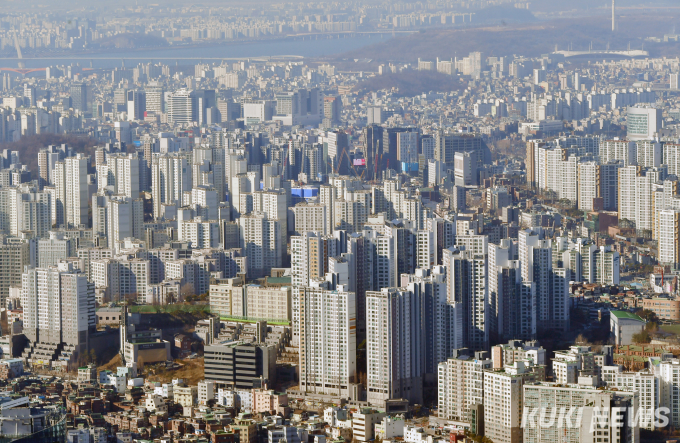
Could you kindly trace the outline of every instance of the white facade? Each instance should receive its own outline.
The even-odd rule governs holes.
[[[627,135],[630,140],[652,140],[662,127],[662,109],[658,109],[650,106],[627,107],[627,117],[626,121],[627,129]]]
[[[211,381],[202,381],[198,383],[198,402],[202,405],[206,405],[209,400],[213,400],[216,398],[215,387],[215,382]]]
[[[240,245],[243,250],[244,256],[248,257],[248,275],[252,277],[261,277],[269,273],[270,268],[281,267],[285,245],[285,239],[281,239],[281,225],[279,219],[269,219],[265,213],[259,212],[255,212],[239,218]]]
[[[140,186],[140,164],[139,159],[136,153],[130,154],[108,154],[106,157],[106,164],[99,165],[97,169],[98,179],[98,189],[102,190],[107,187],[112,187],[113,193],[123,195],[129,198],[134,199],[139,198]]]
[[[109,198],[106,208],[107,226],[106,237],[109,245],[114,251],[119,252],[122,246],[123,241],[128,238],[140,239],[144,237],[143,228],[143,220],[144,216],[143,201],[140,199],[133,199],[121,195]]]
[[[301,234],[308,231],[314,231],[319,232],[324,235],[329,233],[327,223],[328,219],[326,215],[327,211],[327,206],[320,204],[308,204],[303,202],[298,204],[292,208],[294,215],[294,232]]]
[[[581,443],[593,443],[606,441],[613,443],[635,443],[640,441],[639,426],[616,428],[615,423],[628,424],[638,417],[638,397],[636,393],[628,392],[599,390],[594,387],[548,383],[536,383],[534,384],[525,384],[523,388],[523,441],[527,443],[551,443],[558,442]],[[543,410],[543,422],[548,423],[552,416],[556,417],[553,426],[542,426],[538,423],[540,414],[530,417],[533,410]],[[573,408],[579,408],[580,420],[576,421],[576,411],[571,417],[566,417]],[[560,411],[564,411],[561,425],[557,424]],[[564,421],[569,419],[571,426]],[[618,413],[617,407],[621,408]]]
[[[469,236],[471,250],[461,250],[453,248],[443,249],[443,264],[446,268],[447,299],[449,304],[462,311],[462,341],[464,346],[474,350],[486,349],[489,339],[490,311],[488,307],[487,262],[487,254],[484,250],[485,242],[477,242],[478,238],[485,239],[485,236]]]
[[[96,324],[96,319],[94,313],[94,292],[90,290],[85,274],[75,272],[70,264],[61,262],[58,266],[46,268],[27,268],[27,272],[23,274],[22,279],[21,305],[24,311],[23,316],[24,333],[31,342],[62,343],[78,346],[85,345],[88,329]]]
[[[423,350],[424,348],[422,328],[420,321],[420,288],[414,284],[409,284],[408,288],[383,288],[381,292],[366,292],[366,348],[368,371],[367,378],[368,404],[383,405],[385,400],[396,398],[406,398],[415,403],[422,401]]]
[[[78,154],[74,157],[70,157],[55,164],[56,214],[57,224],[72,227],[88,226],[89,222],[88,217],[88,190],[87,169],[89,158],[81,154]]]
[[[299,323],[300,347],[300,373],[299,378],[300,388],[303,392],[322,393],[348,398],[350,395],[352,383],[357,383],[356,376],[356,298],[355,293],[342,290],[330,291],[319,288],[308,288],[300,288],[300,319]]]
[[[443,419],[461,422],[469,422],[470,406],[483,403],[484,381],[484,370],[491,368],[493,362],[489,359],[478,359],[468,354],[461,354],[439,364],[438,369],[438,416]]]
[[[183,206],[183,192],[191,190],[191,169],[185,156],[175,154],[167,154],[154,157],[151,167],[152,177],[152,195],[154,211],[154,218],[161,218],[161,206],[163,203],[168,204],[175,204],[179,206]]]
[[[513,366],[506,366],[502,371],[484,371],[484,434],[495,443],[521,443],[522,402],[523,388],[526,382],[537,381],[537,376],[531,369],[527,362],[521,361],[515,361]]]
[[[638,394],[639,401],[640,421],[647,424],[644,428],[650,430],[655,430],[655,423],[657,420],[655,413],[660,404],[660,380],[654,374],[646,372],[620,372],[615,375],[615,382],[609,386],[614,386],[620,390],[635,392]]]
[[[619,169],[618,202],[618,212],[619,220],[626,219],[635,222],[637,213],[636,198],[637,172],[637,166],[628,166]]]
[[[184,220],[180,222],[182,228],[178,231],[182,234],[177,238],[183,242],[191,242],[191,247],[196,249],[215,248],[219,247],[220,241],[219,222],[215,220],[204,220],[200,217],[195,217],[190,220]]]
[[[627,140],[602,140],[599,146],[600,162],[603,164],[616,160],[621,160],[625,166],[635,165],[637,161],[637,153],[636,151],[637,147],[635,142]]]
[[[660,264],[670,265],[676,269],[680,264],[680,210],[672,209],[664,209],[659,214],[659,221],[660,227],[659,231],[658,252],[658,260]]]

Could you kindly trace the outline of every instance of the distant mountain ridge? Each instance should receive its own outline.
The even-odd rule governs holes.
[[[558,49],[565,50],[571,45],[574,50],[587,50],[592,43],[594,49],[605,49],[609,43],[611,49],[625,50],[630,42],[632,48],[645,48],[654,56],[657,50],[661,55],[672,56],[680,55],[680,44],[655,44],[643,41],[647,36],[661,36],[679,22],[678,17],[670,14],[661,16],[639,12],[630,12],[616,16],[620,31],[612,33],[610,16],[601,16],[585,18],[574,18],[518,24],[456,29],[432,29],[403,36],[398,36],[386,41],[337,55],[335,60],[370,59],[378,63],[395,62],[415,62],[419,59],[434,61],[438,57],[443,59],[462,58],[475,51],[483,52],[485,56],[509,56],[516,55],[534,57],[553,52],[557,44]]]

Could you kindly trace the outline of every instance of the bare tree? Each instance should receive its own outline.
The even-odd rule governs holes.
[[[192,296],[195,295],[195,290],[193,284],[189,283],[185,283],[180,289],[180,296],[178,301],[184,301],[188,296]]]
[[[131,293],[124,295],[124,301],[129,305],[131,305],[136,304],[138,297],[138,293],[136,292],[132,292],[134,293]]]

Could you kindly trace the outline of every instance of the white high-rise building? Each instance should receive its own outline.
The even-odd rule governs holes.
[[[345,197],[336,199],[334,205],[332,213],[334,218],[333,225],[335,230],[345,230],[349,232],[358,232],[362,230],[365,223],[367,222],[371,207],[370,208],[371,194],[367,191],[359,191],[357,192],[345,192]]]
[[[324,234],[328,234],[327,217],[326,218],[327,207],[322,204],[309,204],[302,201],[292,208],[294,215],[294,227],[293,231],[299,235],[308,231],[315,231]]]
[[[74,270],[70,263],[59,263],[56,267],[40,268],[28,267],[22,277],[21,303],[23,310],[24,333],[31,343],[47,343],[57,345],[64,343],[75,347],[75,351],[79,354],[88,350],[88,331],[96,326],[94,288],[88,282],[85,274]],[[32,347],[30,352],[34,352]]]
[[[635,421],[643,418],[638,415],[640,405],[637,393],[614,390],[604,390],[591,386],[570,385],[543,382],[543,383],[524,383],[522,405],[517,405],[517,409],[522,409],[522,428],[516,438],[505,435],[503,439],[493,441],[508,442],[547,443],[564,442],[585,443],[595,443],[599,440],[614,443],[638,443],[640,439],[640,428]],[[555,416],[553,426],[542,426],[538,421],[542,415],[546,424]],[[538,411],[532,417],[532,411]],[[632,427],[629,423],[636,423]]]
[[[522,443],[522,409],[523,387],[528,383],[545,380],[545,368],[540,366],[535,366],[529,361],[516,361],[510,366],[506,366],[501,370],[488,370],[484,372],[483,410],[485,435],[495,443]]]
[[[663,162],[663,147],[661,143],[655,140],[641,140],[636,142],[637,165],[643,168],[655,168],[660,167]]]
[[[663,153],[663,162],[668,168],[668,174],[673,175],[680,176],[680,144],[669,143],[665,143],[662,145]]]
[[[536,288],[536,318],[538,330],[555,329],[568,329],[569,321],[567,283],[552,266],[552,245],[550,240],[545,240],[542,228],[533,228],[520,231],[518,235],[518,257],[521,265],[522,275],[522,281],[528,283],[534,283]]]
[[[333,214],[335,198],[335,190],[332,186],[326,185],[321,185],[319,188],[319,204],[323,205],[326,209],[326,214],[325,212],[327,231],[328,233],[332,233],[334,231],[335,227]]]
[[[38,257],[37,264],[38,267],[45,268],[58,265],[59,261],[75,255],[76,243],[75,239],[65,238],[64,232],[57,232],[51,231],[49,234],[49,239],[39,239],[37,246]]]
[[[600,160],[601,164],[605,164],[611,161],[619,160],[623,162],[624,166],[635,165],[637,160],[637,146],[634,141],[624,140],[601,140],[599,148]]]
[[[114,196],[109,198],[106,207],[106,215],[107,221],[106,236],[109,246],[116,252],[120,251],[124,240],[128,238],[135,239],[144,239],[143,222],[144,213],[143,208],[143,201],[140,199],[134,199],[123,196]]]
[[[332,291],[321,288],[304,287],[299,288],[300,316],[299,326],[300,348],[299,384],[302,392],[319,393],[346,398],[351,397],[352,385],[359,382],[356,378],[356,293],[345,291],[343,285]]]
[[[139,158],[135,152],[130,154],[108,154],[106,157],[106,163],[101,165],[97,168],[98,184],[98,189],[102,190],[107,187],[111,187],[114,194],[120,194],[133,199],[139,198],[140,186],[140,169]]]
[[[487,265],[487,254],[474,252],[470,250],[461,250],[454,248],[443,249],[443,264],[446,268],[447,286],[447,295],[448,303],[453,305],[458,309],[462,310],[462,322],[463,346],[475,350],[483,350],[487,348],[489,340],[489,317],[490,313],[488,304]]]
[[[483,351],[478,354],[473,353],[467,349],[455,349],[452,357],[438,365],[438,416],[443,419],[470,423],[470,407],[476,404],[482,404],[484,399],[484,370],[492,368],[492,360],[481,355]]]
[[[75,157],[69,157],[55,164],[55,178],[57,225],[73,227],[88,226],[88,191],[87,168],[90,158],[78,153]]]
[[[418,151],[417,147],[418,143],[418,132],[412,131],[404,132],[397,133],[397,160],[406,163],[418,163]]]
[[[293,286],[309,286],[311,278],[322,277],[325,273],[325,265],[323,257],[329,257],[336,254],[324,254],[324,240],[319,232],[307,231],[298,236],[292,236],[291,239],[291,282]]]
[[[560,199],[567,199],[574,203],[577,203],[579,198],[578,194],[579,188],[578,189],[579,157],[573,155],[564,161],[559,162],[558,178],[561,182],[557,189],[558,195]]]
[[[652,218],[653,227],[652,230],[652,238],[658,241],[660,232],[660,212],[667,208],[676,209],[680,209],[680,199],[678,196],[678,189],[680,189],[680,183],[675,176],[668,176],[661,182],[655,183],[652,188]]]
[[[392,236],[384,235],[374,230],[367,230],[363,232],[364,244],[368,249],[367,253],[369,258],[371,268],[367,270],[371,275],[371,285],[366,289],[378,290],[389,287],[396,287],[398,275],[396,246],[397,240]]]
[[[489,275],[488,279],[489,293],[489,326],[490,334],[500,339],[535,339],[537,332],[536,307],[536,283],[522,281],[521,274],[521,263],[513,258],[516,247],[510,240],[502,239],[500,245],[489,244]]]
[[[655,210],[654,206],[653,195],[657,183],[665,179],[665,169],[659,168],[648,168],[637,174],[635,181],[635,217],[634,219],[636,230],[646,230],[655,231],[654,222]]]
[[[620,281],[620,257],[619,252],[611,250],[609,246],[602,246],[594,251],[595,277],[595,281],[600,284],[607,285],[618,285]]]
[[[31,248],[28,241],[20,241],[16,238],[1,236],[0,239],[0,304],[6,306],[6,300],[9,294],[9,287],[17,287],[21,285],[22,274],[25,266],[29,265],[31,261]]]
[[[165,112],[164,93],[163,87],[158,85],[156,82],[152,82],[145,88],[146,98],[146,112],[152,112],[158,114]]]
[[[250,214],[241,216],[238,221],[239,225],[240,239],[240,246],[243,250],[244,256],[248,257],[247,263],[248,267],[248,277],[253,278],[262,277],[269,274],[272,268],[278,267],[282,267],[282,249],[285,244],[285,239],[281,239],[281,225],[279,219],[269,219],[265,213],[259,212],[254,212]]]
[[[379,292],[366,291],[366,342],[367,368],[367,400],[369,404],[383,406],[386,400],[403,397],[413,403],[422,403],[422,382],[425,344],[421,316],[423,302],[418,285],[409,284],[407,288],[384,288]]]
[[[154,211],[154,217],[158,219],[161,215],[161,204],[172,204],[183,205],[183,192],[191,190],[191,170],[185,156],[174,154],[165,154],[154,158],[152,162],[152,196]]]
[[[246,173],[240,173],[232,176],[231,181],[229,186],[229,190],[233,212],[234,212],[233,217],[237,218],[242,214],[246,214],[252,211],[252,205],[251,182]]]
[[[51,192],[41,191],[22,183],[19,187],[0,189],[0,228],[3,232],[18,237],[25,231],[31,231],[39,238],[47,237],[49,231],[52,227],[52,211],[54,203]]]
[[[652,366],[654,373],[659,379],[659,401],[661,406],[668,407],[670,410],[668,417],[672,426],[676,427],[680,426],[680,395],[678,395],[680,391],[680,360],[674,358],[667,361],[662,361],[657,365]]]
[[[420,285],[420,292],[424,300],[423,319],[424,324],[423,329],[427,345],[425,356],[424,373],[433,375],[437,373],[437,365],[449,358],[454,350],[463,347],[463,333],[462,306],[448,303],[447,297],[446,268],[442,266],[435,266],[431,268],[417,269],[413,275],[402,274],[400,286],[405,287],[411,284]]]
[[[92,278],[96,288],[104,289],[106,301],[121,302],[128,296],[135,295],[137,303],[146,303],[147,293],[147,289],[150,283],[151,269],[150,261],[146,259],[141,259],[128,256],[120,256],[116,258],[107,258],[92,260],[90,263]]]
[[[191,192],[191,205],[196,208],[196,211],[199,216],[206,220],[219,220],[219,200],[218,193],[214,188],[202,185],[194,186]]]
[[[636,181],[639,169],[635,166],[627,166],[619,169],[618,174],[618,216],[619,220],[626,219],[635,222],[636,216]]]
[[[286,192],[282,189],[273,190],[269,189],[266,190],[253,192],[253,212],[261,212],[265,214],[269,220],[278,220],[280,231],[279,238],[281,243],[276,249],[280,253],[282,261],[285,253],[287,234],[287,201]]]
[[[626,120],[627,130],[627,136],[629,140],[651,140],[657,135],[662,126],[662,109],[650,106],[639,105],[627,108],[627,116]]]
[[[436,265],[436,248],[434,232],[426,230],[419,230],[416,234],[416,268],[428,269]]]
[[[660,386],[660,379],[652,373],[648,372],[619,372],[614,375],[614,382],[608,386],[615,387],[621,391],[628,391],[638,393],[640,418],[638,423],[645,429],[652,431],[656,429],[655,423],[658,419],[654,414],[661,405]]]
[[[293,343],[297,344],[299,340],[298,329],[294,326],[299,324],[300,300],[300,294],[298,288],[310,286],[313,279],[323,277],[326,273],[330,271],[327,257],[334,257],[339,255],[338,242],[336,238],[329,236],[323,236],[320,232],[306,231],[301,236],[291,236],[291,281],[293,288],[292,296],[293,318]]]
[[[215,220],[204,220],[200,217],[194,217],[194,219],[178,221],[181,225],[181,229],[177,229],[181,234],[178,239],[183,242],[191,242],[191,247],[196,249],[215,248],[219,247],[220,241],[219,222]]]
[[[674,268],[680,267],[680,210],[674,209],[665,209],[659,213],[660,227],[659,231],[658,252],[658,260],[660,264],[670,265]]]
[[[198,121],[197,99],[193,90],[180,89],[173,92],[168,98],[167,104],[168,114],[168,122],[175,124],[189,124],[194,121]]]

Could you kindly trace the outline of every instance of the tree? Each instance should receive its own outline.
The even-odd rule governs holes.
[[[97,356],[94,348],[91,348],[89,352],[89,362],[93,364],[97,365]]]
[[[644,320],[648,322],[653,322],[658,324],[659,320],[658,316],[657,315],[654,311],[647,309],[641,309],[636,312],[636,314]]]
[[[182,301],[186,299],[189,296],[194,296],[195,294],[195,290],[193,284],[189,283],[185,283],[180,289],[180,300],[177,301]]]
[[[582,334],[580,334],[576,337],[575,342],[576,344],[581,345],[589,345],[589,342],[587,338]]]
[[[637,344],[647,344],[651,342],[651,337],[648,331],[644,330],[640,332],[633,335],[632,338],[633,342]]]
[[[133,293],[125,294],[124,296],[124,300],[127,304],[128,305],[135,305],[137,301],[138,297],[138,293],[134,292]]]

